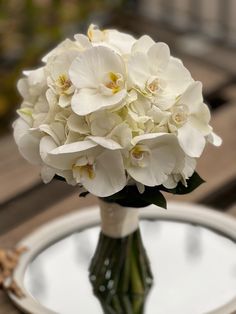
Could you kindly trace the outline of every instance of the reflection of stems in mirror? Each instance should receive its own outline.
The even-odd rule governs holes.
[[[90,266],[90,280],[92,284],[94,292],[101,302],[105,314],[110,314],[111,313],[116,314],[120,313],[125,314],[142,314],[143,312],[145,300],[152,284],[152,275],[149,263],[141,237],[139,228],[137,231],[123,238],[111,238],[101,233],[99,238],[98,245]]]

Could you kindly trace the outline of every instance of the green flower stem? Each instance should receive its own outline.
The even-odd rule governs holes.
[[[141,235],[139,229],[124,238],[112,238],[100,233],[98,245],[90,266],[90,280],[93,287],[94,293],[99,299],[103,308],[104,314],[141,314],[143,313],[145,301],[152,284],[152,276],[148,259],[142,241]]]
[[[133,304],[132,302],[133,308],[133,312],[131,313],[138,314],[143,314],[144,312],[144,303],[145,299],[144,297],[140,298],[142,297],[134,297],[133,300]]]
[[[133,314],[134,313],[132,303],[130,301],[130,297],[128,295],[124,295],[122,299],[123,303],[123,306],[125,313],[129,314]]]
[[[128,237],[126,249],[125,255],[126,253],[126,255],[124,267],[124,274],[122,282],[122,291],[128,293],[129,285],[130,276],[131,262],[131,255],[130,253],[132,249],[133,235],[129,236],[131,237]]]
[[[133,293],[138,294],[143,294],[144,290],[144,289],[141,277],[140,276],[140,269],[138,264],[136,248],[134,246],[133,249],[130,254],[131,256],[131,281],[132,289]],[[143,266],[142,262],[140,266]]]
[[[152,273],[150,267],[142,267],[145,265],[149,265],[149,261],[147,255],[148,254],[142,254],[143,249],[144,247],[140,232],[137,232],[136,236],[137,238],[137,245],[139,257],[140,265],[140,269],[142,276],[143,283],[145,284],[145,289],[148,289],[149,281],[150,280],[152,280]]]

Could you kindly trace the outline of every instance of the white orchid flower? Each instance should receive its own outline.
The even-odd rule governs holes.
[[[81,184],[91,193],[100,197],[105,197],[113,194],[121,190],[126,184],[126,177],[122,157],[120,151],[107,150],[100,147],[97,144],[90,140],[84,140],[86,141],[77,142],[61,146],[51,151],[48,155],[46,159],[47,164],[61,170],[72,170],[75,181]]]
[[[27,77],[28,83],[28,85],[25,89],[24,87],[21,91],[20,85],[21,85],[19,80],[18,84],[18,87],[21,94],[24,98],[27,98],[27,95],[31,95],[30,96],[34,95],[38,96],[45,89],[46,85],[46,74],[45,67],[41,67],[39,68],[34,70],[28,71],[23,71],[23,74]],[[29,89],[27,88],[28,86],[29,88]]]
[[[150,100],[142,95],[139,95],[137,99],[128,106],[127,105],[128,110],[127,119],[132,129],[136,135],[140,135],[148,133],[155,133],[159,132],[163,133],[164,132],[169,133],[167,124],[170,114],[168,111],[164,111],[160,109],[156,106],[152,104]]]
[[[18,110],[20,114],[24,115],[29,115],[31,108],[35,106],[35,105],[42,97],[45,93],[47,89],[47,79],[45,71],[45,68],[42,67],[32,71],[27,71],[23,73],[27,76],[25,77],[20,79],[17,84],[17,88],[19,92],[23,98],[23,101],[21,105],[21,109]]]
[[[134,43],[132,47],[131,52],[133,54],[137,52],[140,52],[146,54],[151,47],[155,44],[155,42],[151,37],[147,35],[143,35]]]
[[[18,118],[13,124],[14,132],[14,138],[18,146],[19,151],[26,160],[32,164],[36,164],[41,166],[41,176],[44,183],[50,182],[56,174],[62,177],[64,177],[68,184],[72,184],[72,185],[76,183],[72,175],[72,171],[67,170],[67,171],[56,169],[45,164],[44,161],[46,159],[48,152],[54,149],[58,146],[55,141],[56,135],[54,135],[52,130],[46,132],[42,132],[42,130],[30,129],[28,125],[22,118]]]
[[[114,29],[110,29],[100,30],[97,25],[91,24],[88,29],[87,35],[93,46],[104,46],[109,48],[124,56],[130,54],[133,45],[136,41],[136,39],[132,36],[126,33],[120,32]]]
[[[62,145],[62,143],[64,143],[66,139],[66,136],[64,124],[60,122],[53,122],[49,124],[43,124],[38,127],[38,130],[45,133],[46,134],[50,135],[50,136],[58,146]]]
[[[162,42],[151,44],[150,39],[146,39],[149,37],[143,37],[136,42],[133,48],[133,52],[129,59],[128,64],[129,88],[135,88],[146,97],[147,97],[161,109],[165,110],[171,107],[178,95],[184,91],[193,80],[188,70],[184,66],[180,60],[175,58],[171,57],[168,45]],[[144,40],[143,50],[140,47]]]
[[[132,132],[127,123],[124,122],[120,115],[116,112],[112,112],[106,110],[97,112],[91,114],[88,118],[91,130],[91,134],[88,138],[92,140],[96,143],[106,148],[111,149],[121,149],[126,147],[129,145],[132,138]]]
[[[72,98],[72,110],[79,115],[85,115],[103,109],[113,108],[121,104],[127,94],[125,83],[126,79],[126,71],[124,62],[119,55],[107,48],[103,47],[94,47],[80,54],[73,62],[69,71],[70,78],[77,89],[77,91]]]
[[[31,127],[36,128],[37,128],[42,124],[49,122],[53,120],[58,109],[57,108],[57,99],[56,101],[55,96],[49,89],[47,92],[39,96],[37,100],[32,108],[31,113],[32,123]],[[25,108],[23,108],[23,112],[25,112]]]
[[[26,98],[30,99],[36,103],[31,103],[31,107],[27,107],[21,108],[18,112],[20,116],[13,124],[15,140],[18,146],[19,151],[24,158],[31,163],[41,165],[41,174],[42,180],[46,183],[51,181],[55,174],[57,174],[65,178],[68,183],[72,184],[73,182],[71,179],[72,175],[68,172],[57,171],[57,170],[44,164],[44,159],[48,151],[64,143],[65,139],[65,130],[64,123],[65,125],[66,114],[61,112],[59,113],[54,102],[55,100],[52,94],[48,91],[45,96],[42,94],[37,95],[37,90],[41,82],[37,77],[41,77],[37,74],[34,78],[34,70],[30,74],[30,80],[28,78],[24,81],[20,83],[20,87],[29,86],[28,92]],[[32,91],[35,86],[36,91],[32,93]],[[62,111],[68,111],[61,109],[57,106]]]
[[[207,106],[203,103],[202,88],[202,84],[199,82],[193,82],[186,90],[178,99],[174,106],[170,109],[171,115],[169,121],[169,127],[171,132],[177,132],[177,134],[180,145],[187,155],[191,157],[199,157],[202,153],[206,143],[206,137],[211,131],[211,127],[209,126],[210,116],[210,112]]]
[[[183,182],[182,183],[186,188],[187,186],[187,182],[186,180],[190,178],[193,174],[195,170],[196,166],[196,159],[190,157],[186,155],[184,157],[184,166],[182,170],[177,168],[177,169],[174,170],[172,174],[169,175],[167,179],[163,184],[164,187],[171,189],[175,188],[179,182]]]
[[[73,178],[73,174],[71,170],[65,170],[57,169],[48,165],[47,165],[46,161],[49,153],[58,147],[54,140],[54,136],[46,135],[45,135],[41,138],[39,148],[40,156],[42,160],[41,175],[41,177],[44,183],[48,183],[53,179],[55,175],[59,175],[59,176],[64,178],[68,184],[73,185],[77,184],[76,183],[75,179]]]
[[[42,96],[42,99],[36,103],[33,109],[32,113],[33,123],[32,127],[37,128],[44,124],[50,124],[54,122],[60,122],[66,125],[68,117],[70,116],[71,112],[71,108],[63,108],[58,105],[58,99],[56,94],[50,89],[49,88],[46,92],[45,96]]]
[[[91,47],[93,47],[92,46],[88,39],[85,35],[81,34],[77,34],[79,35],[75,35],[75,41],[69,40],[71,39],[66,39],[58,45],[41,59],[45,63],[47,63],[48,59],[52,57],[59,56],[64,53],[67,52],[78,52],[83,51]]]
[[[69,116],[69,117],[67,121],[67,125],[69,130],[75,133],[86,135],[90,135],[90,127],[88,123],[88,118],[85,116],[78,116],[77,114],[73,113]]]
[[[32,134],[29,130],[29,126],[26,121],[25,122],[22,118],[18,118],[13,124],[14,133],[13,131],[13,133],[15,141],[22,156],[29,162],[33,164],[40,164],[41,160],[39,152],[39,145],[41,137],[40,133],[36,134]]]
[[[47,115],[49,106],[46,94],[47,88],[47,78],[45,68],[41,68],[31,71],[24,72],[28,77],[23,78],[18,81],[17,87],[19,91],[23,98],[23,101],[21,105],[21,108],[17,110],[17,111],[21,118],[25,120],[28,123],[29,127],[35,127],[41,124],[45,119]]]
[[[14,138],[18,146],[19,150],[21,154],[25,159],[31,163],[36,164],[41,164],[41,159],[39,149],[40,141],[42,137],[40,130],[32,131],[32,129],[41,124],[41,122],[45,120],[48,112],[48,105],[45,93],[47,89],[45,68],[40,68],[32,71],[24,72],[27,77],[20,80],[17,85],[19,91],[23,97],[23,101],[20,109],[17,111],[20,117],[13,124],[14,133]]]
[[[74,93],[75,88],[72,83],[69,77],[69,73],[68,72],[72,62],[78,56],[78,52],[74,50],[69,50],[59,55],[53,56],[48,59],[46,68],[49,74],[47,81],[49,87],[53,90],[55,94],[59,96],[59,100],[58,105],[64,108],[70,105],[71,101],[72,94]]]
[[[179,145],[175,135],[170,134],[154,133],[149,134],[141,135],[134,138],[132,142],[134,146],[133,147],[126,156],[126,167],[127,171],[132,178],[137,181],[147,186],[154,186],[163,184],[167,180],[169,175],[174,171],[178,170],[183,169],[184,152],[182,150]]]
[[[66,182],[71,185],[75,186],[76,184],[76,182],[74,178],[73,179],[73,175],[72,171],[64,171],[60,170],[50,167],[45,164],[43,164],[41,168],[41,173],[40,171],[42,181],[46,184],[51,182],[53,178],[57,175],[65,179]]]
[[[121,149],[126,147],[129,145],[132,138],[132,132],[128,124],[124,122],[120,115],[116,112],[112,112],[105,110],[96,112],[95,112],[87,116],[80,116],[73,114],[69,117],[68,122],[67,121],[69,130],[79,135],[89,139],[102,146],[109,149]]]

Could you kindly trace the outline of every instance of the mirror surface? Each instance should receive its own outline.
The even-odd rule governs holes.
[[[202,226],[197,226],[186,223],[162,220],[150,221],[140,221],[142,236],[151,264],[155,283],[146,301],[145,314],[174,314],[178,313],[185,314],[202,314],[224,305],[236,296],[236,243],[224,236]],[[63,314],[93,313],[103,314],[99,302],[93,295],[88,276],[88,268],[98,240],[99,227],[94,227],[71,235],[59,241],[46,249],[37,256],[27,268],[24,281],[26,289],[30,292],[33,297],[46,307],[58,313]]]

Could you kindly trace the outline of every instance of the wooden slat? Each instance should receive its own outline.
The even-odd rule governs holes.
[[[227,213],[231,215],[236,218],[236,202],[228,209]]]
[[[61,216],[76,210],[87,207],[96,203],[96,198],[90,195],[85,198],[79,198],[77,193],[74,193],[60,201],[56,202],[52,205],[47,207],[44,211],[40,212],[27,220],[24,221],[20,224],[15,226],[11,230],[0,235],[0,247],[6,248],[13,247],[20,239],[28,234],[34,230],[41,225]]]
[[[230,100],[235,102],[236,104],[236,83],[234,82],[235,83],[231,84],[225,88],[224,89],[222,92],[223,96],[227,99],[231,99]]]
[[[0,291],[0,314],[18,314],[22,313],[13,305],[4,291]]]
[[[62,200],[69,195],[76,193],[79,200],[79,196],[78,189],[69,185],[61,181],[55,180],[47,185],[41,183],[31,189],[1,205],[0,206],[0,235],[6,232],[10,229],[20,224],[34,216],[46,210],[50,206],[55,203]]]
[[[235,54],[235,50],[225,49],[226,48],[222,45],[214,45],[212,44],[210,48],[204,56],[204,59],[212,64],[217,64],[223,69],[234,75],[236,74],[236,69]]]
[[[203,84],[203,89],[204,93],[208,95],[221,85],[224,85],[229,79],[229,77],[227,73],[211,65],[207,65],[202,62],[199,60],[193,57],[185,56],[186,55],[182,56],[182,57],[184,64],[189,70],[195,80],[200,80]]]
[[[0,204],[7,200],[24,191],[41,181],[40,180],[39,173],[39,169],[35,166],[31,165],[21,157],[19,153],[16,145],[13,139],[12,135],[7,135],[0,139]]]

